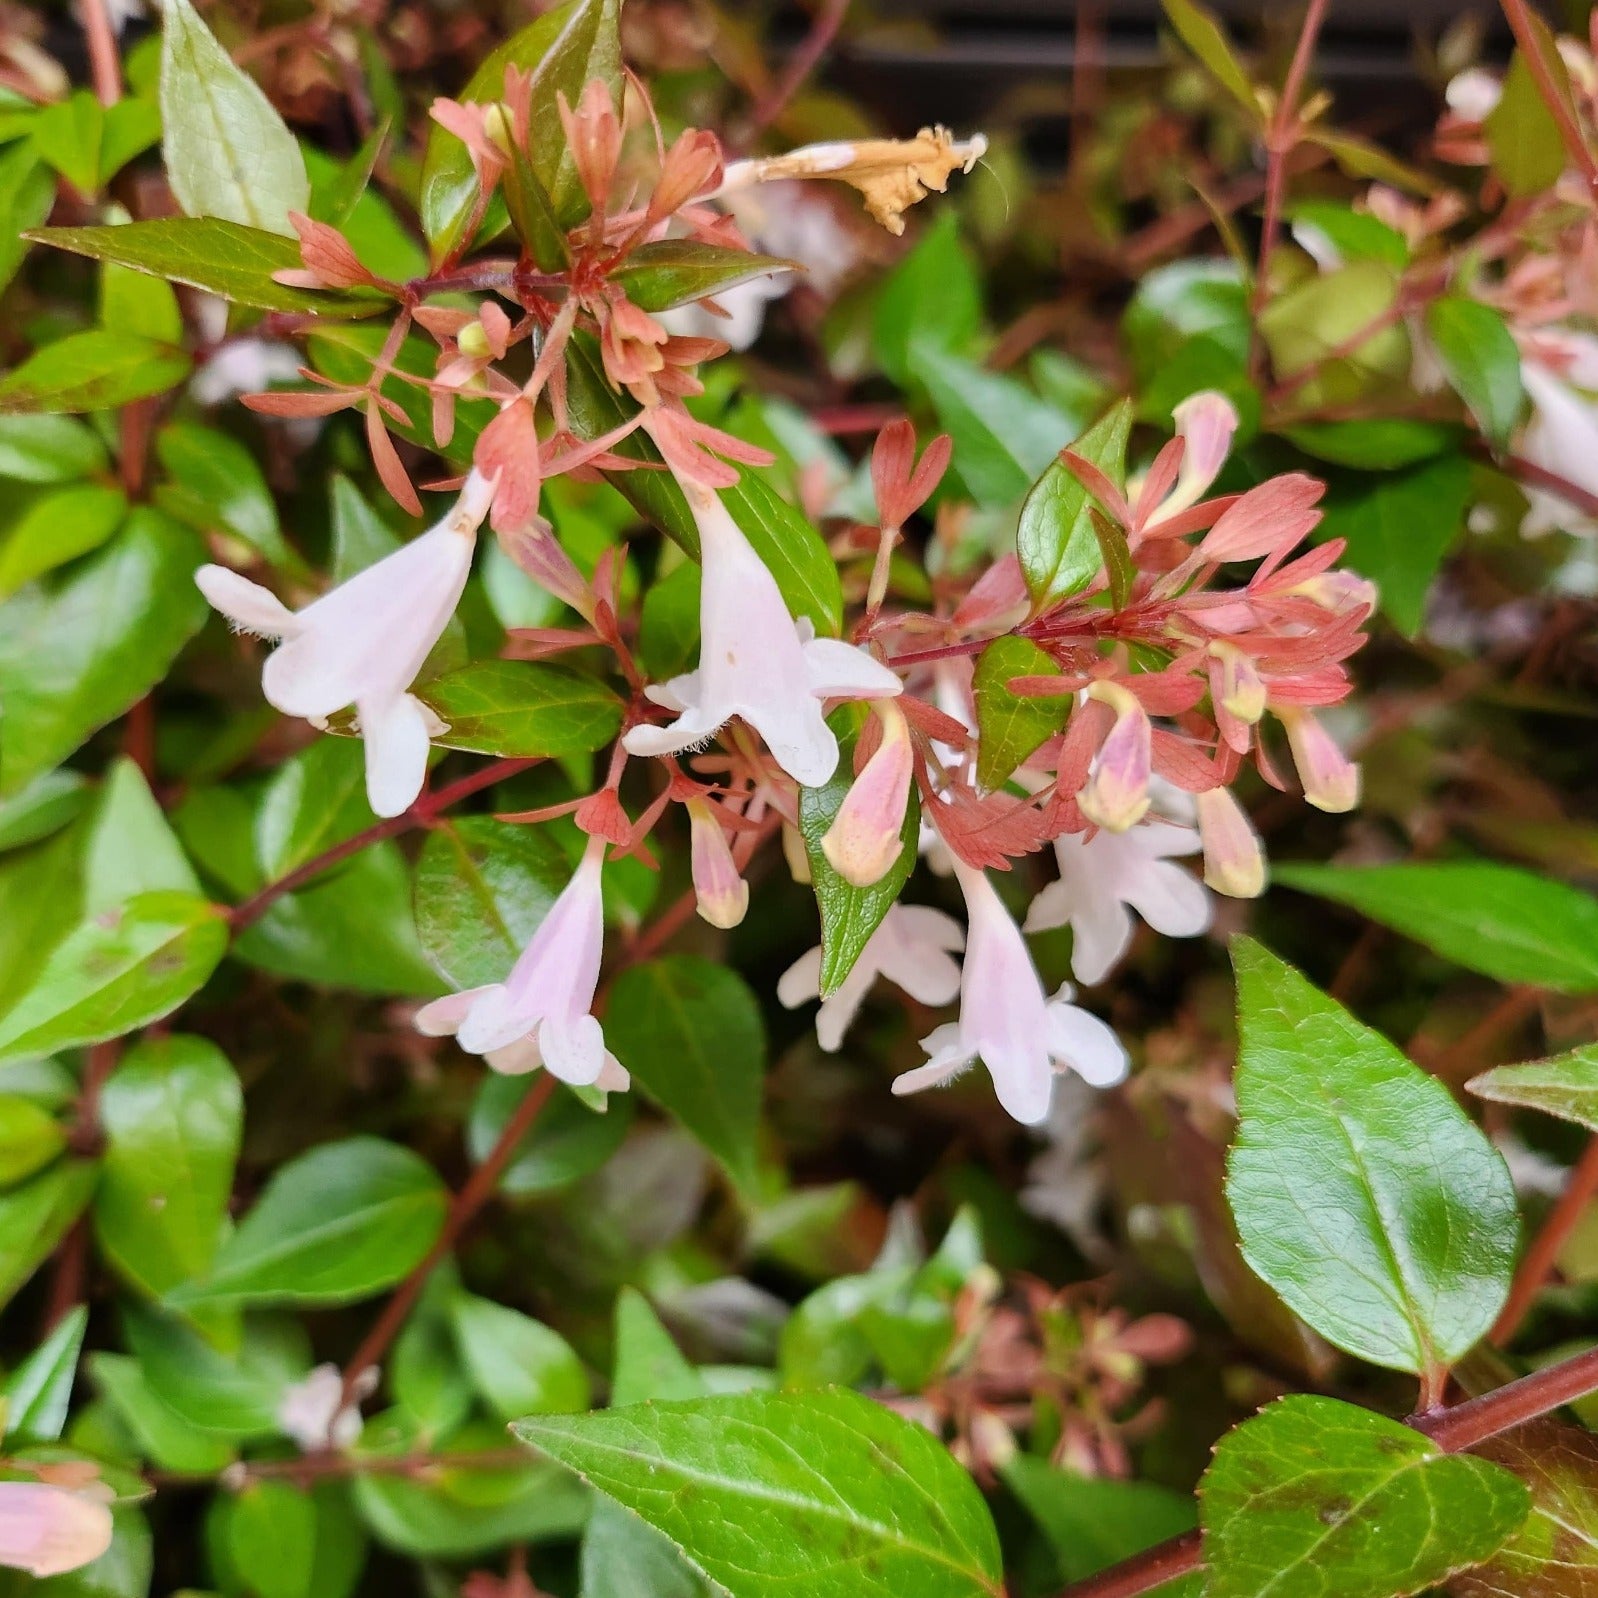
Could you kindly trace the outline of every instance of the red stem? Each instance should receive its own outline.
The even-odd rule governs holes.
[[[1561,92],[1544,57],[1534,21],[1525,0],[1502,0],[1502,10],[1513,32],[1517,45],[1541,97],[1557,125],[1567,152],[1585,177],[1590,189],[1598,193],[1598,160],[1586,142],[1569,102]]]
[[[1519,1264],[1505,1305],[1489,1335],[1492,1342],[1501,1346],[1512,1339],[1529,1309],[1553,1273],[1563,1247],[1598,1192],[1598,1136],[1590,1139],[1564,1190]]]
[[[778,118],[818,65],[838,34],[847,12],[850,0],[823,0],[809,31],[790,58],[781,77],[754,108],[749,126],[741,143],[745,144],[767,128]]]
[[[117,41],[111,26],[105,0],[82,0],[80,15],[86,39],[94,91],[103,106],[115,105],[122,96],[122,82]]]

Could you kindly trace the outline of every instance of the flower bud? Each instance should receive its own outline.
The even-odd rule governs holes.
[[[1242,722],[1252,725],[1260,720],[1266,708],[1266,689],[1253,659],[1238,647],[1224,640],[1216,640],[1210,644],[1212,692],[1219,703],[1228,713]]]
[[[1360,793],[1360,771],[1357,764],[1349,760],[1313,714],[1299,707],[1283,707],[1277,713],[1287,733],[1292,755],[1302,783],[1306,800],[1315,807],[1331,813],[1343,813],[1357,807]]]
[[[1091,822],[1112,832],[1124,832],[1140,821],[1150,806],[1148,789],[1151,770],[1151,726],[1139,701],[1123,685],[1103,680],[1094,682],[1087,690],[1088,697],[1110,706],[1115,712],[1115,721],[1100,750],[1089,780],[1078,796],[1079,807]]]
[[[905,716],[890,699],[872,705],[882,728],[882,741],[852,785],[821,845],[826,858],[845,881],[858,888],[869,887],[882,880],[904,847],[901,836],[913,771],[913,751]]]
[[[691,828],[691,868],[699,915],[710,924],[722,929],[732,929],[743,921],[748,906],[749,890],[734,861],[723,828],[703,797],[685,801]]]
[[[488,336],[480,321],[472,321],[460,330],[457,341],[460,351],[464,354],[478,360],[487,359],[492,352]]]
[[[511,116],[505,106],[496,103],[487,108],[483,117],[483,128],[487,140],[508,157],[512,154],[514,147],[514,129]]]
[[[1228,788],[1216,787],[1196,795],[1196,807],[1205,863],[1204,880],[1214,890],[1232,897],[1249,898],[1260,896],[1265,886],[1265,863],[1261,843],[1248,818]]]

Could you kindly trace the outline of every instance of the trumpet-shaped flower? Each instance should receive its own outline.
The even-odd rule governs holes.
[[[366,747],[367,794],[374,813],[384,817],[400,815],[414,802],[425,780],[430,738],[447,729],[408,689],[454,613],[469,574],[477,529],[491,504],[493,483],[473,472],[452,511],[432,529],[295,613],[266,589],[219,565],[202,566],[195,579],[206,599],[240,629],[284,641],[267,659],[261,681],[266,699],[281,711],[321,725],[335,712],[353,703]]]
[[[964,932],[953,918],[934,908],[894,903],[865,945],[844,982],[822,1001],[816,1017],[817,1038],[823,1050],[835,1053],[877,976],[885,976],[921,1004],[940,1006],[952,1001],[960,989],[960,967],[951,955],[964,947]],[[779,979],[777,994],[784,1007],[793,1008],[819,996],[822,950],[816,946],[800,958]]]
[[[592,1013],[601,964],[603,939],[602,874],[605,842],[592,837],[574,875],[538,927],[505,982],[468,990],[427,1004],[416,1014],[415,1025],[427,1036],[455,1035],[463,1050],[485,1056],[494,1070],[519,1075],[541,1066],[566,1083],[621,1091],[629,1085],[628,1074],[605,1046],[601,1025]]]
[[[1208,929],[1213,911],[1205,888],[1171,858],[1199,852],[1200,834],[1188,827],[1152,821],[1119,834],[1100,829],[1090,838],[1084,833],[1064,833],[1053,841],[1061,875],[1034,898],[1023,926],[1030,933],[1070,924],[1073,933],[1072,970],[1078,981],[1091,985],[1102,981],[1125,954],[1133,933],[1132,909],[1157,931],[1169,937],[1194,937]]]
[[[113,1533],[112,1515],[107,1504],[87,1494],[46,1483],[15,1481],[0,1483],[0,1566],[23,1570],[38,1578],[61,1574],[91,1564],[109,1549]]]
[[[930,1057],[924,1065],[895,1079],[894,1092],[904,1094],[945,1082],[978,1058],[989,1069],[1001,1105],[1019,1122],[1036,1125],[1048,1115],[1056,1070],[1070,1068],[1096,1086],[1110,1086],[1124,1077],[1129,1062],[1115,1033],[1101,1020],[1068,1002],[1073,994],[1068,985],[1049,999],[1018,927],[985,874],[956,858],[953,869],[965,896],[969,920],[966,957],[962,973],[959,1020],[936,1028],[921,1044]]]
[[[696,895],[698,914],[710,924],[722,929],[730,929],[741,923],[747,911],[750,893],[731,852],[723,826],[704,798],[686,800],[685,807],[690,818],[692,879]]]
[[[741,717],[761,735],[779,765],[796,781],[808,787],[826,783],[837,766],[838,745],[822,714],[824,699],[892,698],[902,690],[898,677],[864,651],[841,641],[814,638],[808,623],[796,623],[787,610],[775,581],[714,491],[686,479],[680,481],[701,535],[701,651],[699,669],[648,688],[649,697],[679,714],[670,726],[637,725],[623,738],[627,752],[639,756],[673,755],[705,742],[733,717]]]

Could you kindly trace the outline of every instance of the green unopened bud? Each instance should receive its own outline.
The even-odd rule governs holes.
[[[484,116],[484,129],[486,137],[508,156],[514,152],[514,130],[511,118],[506,108],[499,103],[488,108]]]
[[[472,321],[460,330],[457,341],[461,353],[475,359],[486,359],[491,353],[491,347],[487,334],[480,321]]]

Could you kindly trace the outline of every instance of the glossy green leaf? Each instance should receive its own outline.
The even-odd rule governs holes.
[[[1493,1554],[1524,1521],[1530,1504],[1527,1490],[1509,1471],[1470,1456],[1444,1454],[1424,1435],[1362,1408],[1320,1396],[1293,1395],[1277,1402],[1221,1439],[1199,1489],[1209,1598],[1346,1598],[1414,1594]]]
[[[1454,1363],[1488,1330],[1508,1294],[1519,1225],[1513,1186],[1502,1158],[1444,1087],[1262,946],[1242,937],[1234,942],[1241,1041],[1236,1082],[1239,1128],[1228,1166],[1227,1193],[1246,1261],[1298,1315],[1333,1344],[1373,1363],[1418,1373]]]
[[[1162,0],[1166,18],[1183,43],[1193,52],[1222,86],[1256,123],[1262,120],[1260,100],[1249,78],[1239,62],[1221,25],[1209,11],[1194,0]]]
[[[19,1443],[51,1441],[60,1437],[66,1421],[81,1348],[88,1321],[88,1306],[79,1304],[67,1312],[32,1353],[12,1371],[4,1386],[4,1436],[14,1446]]]
[[[1498,448],[1506,448],[1524,405],[1519,349],[1500,312],[1480,302],[1457,295],[1446,295],[1432,301],[1426,312],[1426,328],[1452,384],[1475,418],[1485,437]]]
[[[596,1111],[562,1085],[539,1113],[530,1131],[520,1140],[499,1184],[501,1193],[526,1198],[561,1191],[600,1168],[618,1150],[631,1123],[634,1101],[627,1095],[609,1094],[604,1111]],[[533,1083],[531,1078],[490,1073],[483,1077],[467,1120],[467,1144],[474,1160],[486,1160],[505,1125]]]
[[[982,293],[978,267],[961,239],[959,218],[952,208],[940,209],[913,248],[885,279],[875,302],[871,346],[881,366],[900,387],[911,384],[913,350],[924,345],[959,351],[976,334],[982,323]]]
[[[168,281],[107,262],[101,264],[98,303],[98,321],[100,325],[170,345],[181,345],[184,338],[183,312],[174,288]]]
[[[167,0],[163,15],[160,91],[165,171],[180,206],[190,217],[212,217],[287,236],[293,232],[287,213],[309,211],[310,185],[298,143],[262,90],[222,48],[188,0]]]
[[[31,848],[0,861],[0,1013],[8,1012],[33,985],[52,952],[74,928],[81,917],[83,830],[74,826]]]
[[[138,765],[125,755],[113,761],[104,779],[97,804],[87,832],[83,864],[83,915],[92,916],[118,909],[137,894],[159,890],[171,890],[199,897],[202,887]]]
[[[844,880],[829,861],[821,844],[837,815],[852,782],[852,740],[844,739],[846,746],[832,777],[821,787],[799,789],[799,828],[804,841],[821,924],[822,967],[819,980],[821,997],[829,996],[844,982],[865,946],[900,893],[915,867],[919,852],[920,796],[912,785],[901,834],[902,848],[894,863],[879,881],[864,889]],[[837,731],[847,724],[848,711],[836,713],[832,721]]]
[[[1533,1109],[1598,1130],[1598,1045],[1589,1045],[1552,1058],[1521,1064],[1500,1066],[1474,1077],[1466,1086],[1483,1099]]]
[[[1412,638],[1419,630],[1432,583],[1445,557],[1465,530],[1465,516],[1471,489],[1471,465],[1463,456],[1449,454],[1389,475],[1367,475],[1334,487],[1323,504],[1324,517],[1317,536],[1345,538],[1349,547],[1341,564],[1377,583],[1381,608],[1401,633]]]
[[[1402,326],[1390,321],[1398,291],[1397,273],[1378,261],[1367,259],[1352,262],[1326,274],[1311,277],[1273,297],[1261,311],[1257,323],[1278,376],[1300,378],[1292,403],[1307,410],[1319,405],[1352,404],[1408,379],[1411,361],[1410,341]],[[1378,323],[1385,323],[1363,340],[1361,335]]]
[[[1399,271],[1405,268],[1411,260],[1411,247],[1403,234],[1371,213],[1332,201],[1311,199],[1296,202],[1286,209],[1297,238],[1308,229],[1327,243],[1342,260],[1375,259]]]
[[[264,882],[274,882],[376,823],[366,797],[364,747],[356,742],[328,738],[312,744],[278,766],[263,795],[256,815],[255,834],[257,855]]]
[[[1285,430],[1285,434],[1295,446],[1317,459],[1370,471],[1398,470],[1458,449],[1463,439],[1459,427],[1400,416],[1296,425]]]
[[[82,775],[65,767],[44,773],[16,794],[0,800],[0,852],[18,849],[55,833],[81,813],[89,798],[89,787]]]
[[[109,409],[170,390],[188,375],[192,361],[184,351],[134,335],[98,329],[76,332],[45,345],[0,380],[0,413],[70,413]]]
[[[0,150],[0,292],[10,284],[23,260],[27,249],[26,234],[48,218],[56,196],[56,179],[48,166],[40,160],[29,141],[21,141],[8,149]]]
[[[443,1223],[449,1197],[434,1169],[413,1151],[372,1137],[358,1136],[320,1146],[280,1167],[257,1201],[218,1251],[210,1275],[167,1295],[173,1306],[229,1303],[340,1304],[370,1296],[404,1277],[427,1254]]]
[[[334,316],[369,315],[389,302],[373,294],[300,289],[274,282],[274,273],[302,268],[297,241],[274,232],[213,216],[139,220],[114,227],[40,227],[28,235],[32,241],[205,290],[238,304],[268,311],[309,312]]]
[[[310,1495],[287,1481],[266,1480],[251,1483],[226,1505],[225,1532],[229,1556],[235,1568],[247,1574],[250,1590],[260,1598],[317,1598],[312,1585],[316,1534],[316,1508]]]
[[[706,1598],[708,1588],[667,1538],[612,1500],[602,1498],[595,1503],[584,1532],[580,1561],[580,1598]]]
[[[1034,605],[1040,609],[1084,590],[1103,568],[1103,553],[1089,513],[1096,502],[1062,459],[1049,464],[1023,503],[1017,534],[1017,551]],[[1123,401],[1107,412],[1071,444],[1072,452],[1094,465],[1119,486],[1124,484],[1126,449],[1133,418],[1130,403]]]
[[[631,252],[610,279],[623,288],[631,301],[646,312],[660,312],[703,298],[716,295],[755,278],[797,270],[797,263],[780,258],[690,239],[665,239],[643,244]]]
[[[1355,868],[1298,864],[1273,869],[1276,882],[1345,905],[1425,945],[1449,961],[1507,983],[1524,983],[1574,993],[1598,991],[1598,899],[1550,878],[1516,868],[1485,862],[1440,862]]]
[[[227,923],[218,908],[191,894],[157,890],[137,895],[120,909],[105,912],[77,928],[51,954],[31,989],[0,1023],[0,1059],[50,1053],[122,1035],[168,1015],[202,987],[227,949]]]
[[[435,679],[419,689],[418,695],[447,725],[447,730],[435,736],[435,744],[479,753],[515,757],[561,757],[592,752],[608,744],[620,728],[622,706],[613,692],[597,679],[558,665],[485,659]]]
[[[1029,639],[1011,634],[991,642],[978,658],[973,677],[973,689],[980,740],[978,752],[978,780],[987,790],[998,789],[1029,756],[1065,726],[1074,700],[1069,693],[1051,697],[1018,697],[1008,686],[1012,679],[1025,676],[1056,676],[1059,670],[1053,659]]]
[[[4,533],[0,548],[0,602],[30,581],[103,545],[121,523],[128,502],[119,488],[96,484],[77,484],[57,490],[31,502],[19,518]]]
[[[162,429],[155,439],[155,454],[171,480],[157,490],[157,499],[168,512],[204,533],[219,532],[242,540],[271,563],[290,566],[297,562],[281,534],[274,497],[252,452],[229,434],[194,422],[178,421]]]
[[[765,1063],[765,1038],[757,1000],[736,972],[696,956],[676,955],[623,970],[612,990],[604,1021],[607,1044],[643,1091],[674,1115],[722,1164],[740,1187],[752,1186]]]
[[[94,1383],[131,1436],[136,1454],[161,1470],[211,1475],[220,1472],[232,1461],[235,1451],[229,1439],[201,1432],[187,1425],[147,1384],[137,1360],[130,1356],[101,1351],[89,1354],[85,1363]]]
[[[242,1130],[244,1096],[235,1070],[218,1048],[206,1039],[186,1035],[144,1039],[128,1051],[102,1092],[100,1116],[107,1143],[93,1216],[100,1248],[125,1278],[153,1297],[207,1273],[222,1236]]]
[[[40,414],[0,415],[0,478],[39,484],[61,484],[93,476],[107,469],[108,459],[104,444],[88,424],[64,415]]]
[[[85,196],[94,196],[128,161],[160,140],[160,109],[149,100],[133,97],[104,107],[91,90],[81,89],[40,109],[34,123],[32,147]]]
[[[567,1341],[549,1327],[511,1307],[459,1291],[449,1305],[449,1318],[461,1359],[481,1398],[493,1413],[505,1421],[529,1414],[571,1413],[586,1409],[591,1399],[589,1379],[580,1359]]]
[[[1122,317],[1121,334],[1141,389],[1149,386],[1189,345],[1204,344],[1226,365],[1235,367],[1247,361],[1250,336],[1248,290],[1238,266],[1230,260],[1199,257],[1157,268],[1141,278]]]
[[[0,1306],[6,1304],[56,1248],[90,1203],[97,1175],[97,1166],[89,1160],[64,1159],[55,1163],[22,1185],[0,1193]]]
[[[1510,196],[1518,198],[1542,194],[1553,186],[1565,169],[1567,158],[1558,124],[1546,103],[1521,50],[1515,50],[1504,78],[1501,97],[1482,125],[1492,168]]]
[[[991,371],[935,345],[919,343],[912,348],[913,371],[926,388],[939,422],[954,440],[954,467],[977,504],[999,508],[1016,504],[1074,433],[1071,420],[1012,377]]]
[[[686,1358],[645,1297],[634,1288],[624,1287],[617,1296],[615,1312],[615,1357],[610,1399],[612,1408],[656,1400],[672,1401],[702,1398],[709,1394],[704,1379]]]
[[[525,1443],[576,1470],[585,1480],[666,1534],[698,1569],[736,1598],[769,1598],[799,1590],[820,1598],[977,1598],[1001,1591],[1000,1552],[992,1521],[973,1481],[929,1432],[856,1394],[835,1390],[802,1394],[753,1394],[524,1421],[512,1428]]]
[[[66,1134],[55,1116],[29,1099],[11,1094],[0,1093],[0,1187],[10,1187],[22,1181],[53,1161],[66,1147]]]
[[[466,817],[431,830],[417,864],[415,879],[416,923],[423,948],[439,973],[461,990],[502,981],[572,874],[567,858],[546,829],[501,822],[489,817]]]

